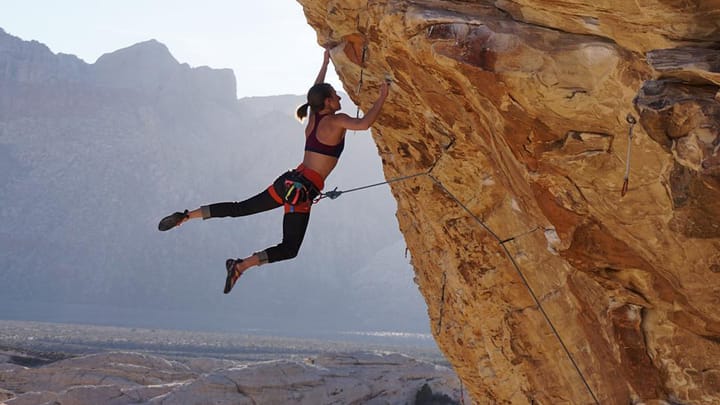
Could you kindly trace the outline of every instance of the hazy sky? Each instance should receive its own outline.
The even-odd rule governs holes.
[[[191,65],[233,69],[237,77],[238,97],[263,95],[304,94],[313,82],[322,61],[322,48],[318,45],[315,32],[306,22],[301,6],[294,0],[241,1],[237,0],[207,0],[203,2],[184,0],[69,0],[59,1],[37,0],[0,0],[0,27],[9,33],[25,40],[36,40],[48,46],[53,52],[73,54],[90,63],[94,63],[100,55],[150,39],[155,39],[165,44],[179,62]],[[326,79],[338,88],[342,88],[331,66]]]

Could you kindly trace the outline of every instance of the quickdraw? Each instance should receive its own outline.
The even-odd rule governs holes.
[[[627,152],[626,163],[626,168],[624,176],[624,180],[621,192],[621,196],[625,196],[628,190],[629,184],[630,167],[631,149],[633,138],[633,127],[637,122],[633,115],[629,113],[626,118],[629,125],[628,136]]]

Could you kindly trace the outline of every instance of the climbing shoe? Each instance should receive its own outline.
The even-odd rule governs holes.
[[[181,223],[186,219],[189,218],[188,209],[183,212],[176,212],[163,218],[159,223],[158,228],[161,231],[166,231],[171,229],[177,226]]]
[[[242,259],[226,259],[226,265],[227,275],[224,290],[224,294],[228,294],[231,290],[237,281],[240,277],[242,273],[236,269],[236,264],[242,262]]]

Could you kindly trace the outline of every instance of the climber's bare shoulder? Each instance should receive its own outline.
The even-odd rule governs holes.
[[[341,130],[363,130],[368,129],[369,126],[365,123],[363,119],[354,118],[345,113],[336,113],[331,116],[328,124],[332,125],[334,130],[340,129]]]

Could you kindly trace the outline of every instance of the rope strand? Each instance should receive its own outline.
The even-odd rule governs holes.
[[[346,190],[337,190],[337,187],[334,189],[320,194],[314,201],[316,203],[325,198],[329,198],[333,200],[338,198],[343,194],[366,189],[383,185],[401,181],[429,174],[426,172],[416,174],[394,178],[381,182],[364,186],[354,188]]]
[[[364,73],[366,58],[367,50],[367,46],[366,42],[363,46],[361,61],[361,67],[359,80],[356,92],[357,97],[359,97],[361,92],[364,79]],[[360,109],[360,105],[358,103],[356,114],[356,118],[359,118]]]
[[[625,195],[628,191],[630,170],[631,149],[633,138],[633,130],[636,120],[633,115],[629,113],[626,118],[629,125],[628,136],[628,140],[626,162],[626,170],[624,176],[624,180],[621,192],[621,197]]]

